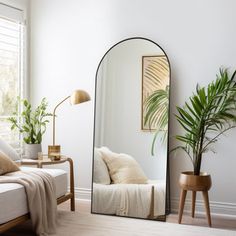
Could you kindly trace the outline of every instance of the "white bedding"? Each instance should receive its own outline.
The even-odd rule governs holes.
[[[154,215],[156,216],[165,215],[165,189],[166,191],[165,181],[159,180],[149,180],[147,184],[117,184],[105,185],[93,183],[93,199],[92,210],[94,213],[98,213],[114,215],[134,217],[143,218],[147,218],[150,212],[151,194],[151,189],[154,185]]]
[[[25,190],[23,186],[18,184],[1,184],[0,187],[0,224],[6,223],[7,222],[22,215],[27,214],[28,212],[27,202]],[[41,169],[44,171],[48,173],[54,177],[55,178],[56,190],[56,194],[57,198],[63,196],[67,191],[67,174],[65,171],[57,169]],[[24,171],[29,171],[35,168],[26,167],[22,167],[20,168]]]

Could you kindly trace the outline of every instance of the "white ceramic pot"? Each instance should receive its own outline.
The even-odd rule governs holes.
[[[38,153],[41,152],[42,152],[42,148],[41,144],[25,144],[25,158],[34,159],[38,159]]]

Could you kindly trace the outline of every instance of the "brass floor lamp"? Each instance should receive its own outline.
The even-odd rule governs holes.
[[[60,159],[60,155],[61,149],[60,145],[56,145],[55,139],[55,135],[56,111],[59,106],[64,102],[69,99],[70,99],[71,106],[72,105],[74,105],[86,102],[90,100],[90,96],[89,95],[86,91],[82,90],[76,90],[71,94],[73,95],[68,96],[56,105],[53,111],[53,145],[49,145],[48,148],[48,156],[56,160]]]

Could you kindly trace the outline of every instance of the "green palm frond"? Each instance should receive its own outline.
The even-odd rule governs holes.
[[[149,126],[150,130],[153,125],[155,125],[156,129],[153,139],[151,151],[152,155],[154,155],[154,150],[155,144],[158,134],[162,133],[162,141],[165,142],[167,141],[168,126],[169,102],[169,85],[168,87],[167,85],[165,90],[161,89],[157,90],[151,95],[147,98],[144,104],[145,109],[146,113],[144,119],[144,124]]]
[[[209,146],[216,142],[218,137],[230,129],[234,128],[236,123],[235,109],[236,107],[236,84],[234,80],[236,70],[230,78],[228,71],[224,69],[220,69],[220,72],[216,80],[212,82],[206,87],[197,86],[196,91],[185,104],[183,107],[177,107],[178,114],[175,115],[179,123],[185,131],[184,135],[177,135],[175,138],[184,144],[177,147],[184,150],[188,150],[188,153],[192,161],[194,169],[194,174],[198,175],[200,173],[202,154],[209,150]]]

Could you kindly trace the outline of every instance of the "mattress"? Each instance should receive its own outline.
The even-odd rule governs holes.
[[[18,217],[28,213],[27,200],[27,198],[24,187],[22,185],[13,183],[11,184],[5,183],[7,184],[0,184],[0,224],[6,223],[7,222]],[[64,170],[56,169],[41,169],[41,170],[46,172],[52,176],[54,177],[56,186],[56,194],[57,198],[58,198],[66,194],[67,190],[67,174]],[[35,168],[26,167],[22,167],[20,168],[24,171],[28,171],[35,170]]]

